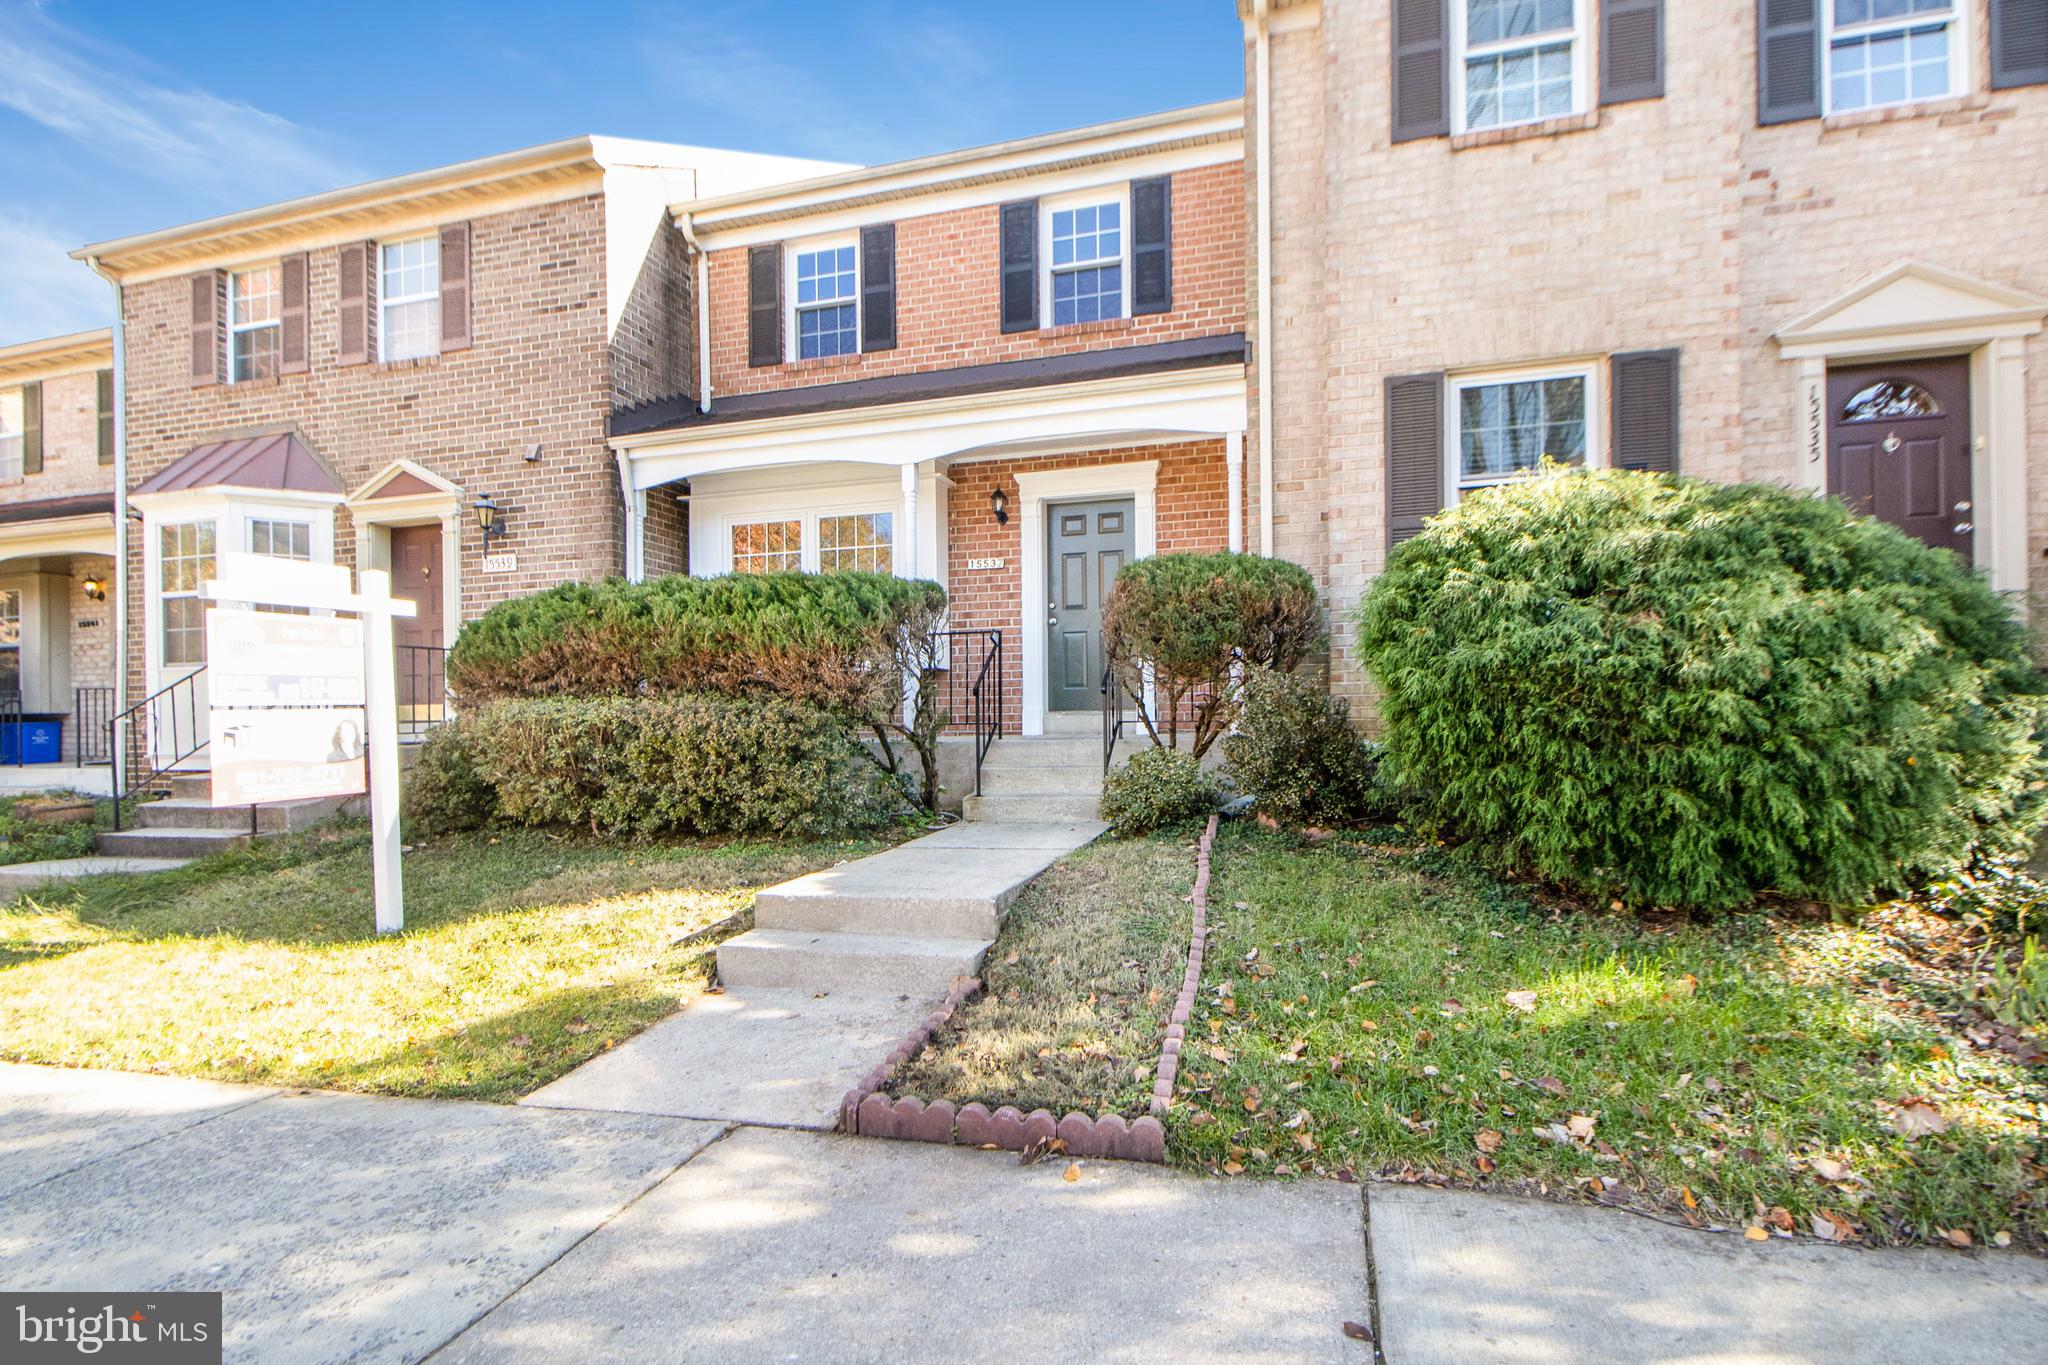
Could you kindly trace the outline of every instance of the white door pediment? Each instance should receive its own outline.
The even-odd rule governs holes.
[[[1880,345],[1890,338],[1910,345],[1915,337],[1985,341],[2002,336],[2030,335],[2039,331],[2048,312],[2048,298],[1916,262],[1904,262],[1866,280],[1780,329],[1775,336],[1785,356],[1836,352],[1862,341]]]

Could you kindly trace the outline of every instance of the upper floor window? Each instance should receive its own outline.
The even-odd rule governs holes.
[[[1594,446],[1591,432],[1595,371],[1589,368],[1539,373],[1464,376],[1455,380],[1448,418],[1452,426],[1449,445],[1455,462],[1449,487],[1467,490],[1532,474],[1548,459],[1562,464],[1585,465]]]
[[[278,372],[281,348],[281,287],[279,267],[273,264],[232,272],[228,276],[229,327],[228,332],[230,382],[237,382],[274,377]]]
[[[1457,131],[1480,131],[1570,115],[1584,110],[1587,0],[1453,0],[1454,72],[1460,94],[1453,106],[1458,113]]]
[[[379,251],[377,334],[380,360],[393,361],[437,355],[440,349],[440,244],[437,235],[382,244]]]
[[[794,298],[795,302],[797,359],[808,359],[854,354],[859,350],[855,245],[845,243],[795,252]]]
[[[24,445],[23,422],[24,395],[20,388],[0,389],[0,484],[18,483],[24,478],[23,449]]]
[[[1828,0],[1828,112],[1840,113],[1945,97],[1958,87],[1955,64],[1962,47],[1957,35],[1958,15],[1955,0]]]
[[[1052,210],[1050,223],[1052,324],[1056,326],[1122,317],[1124,312],[1123,255],[1123,206],[1120,200]]]

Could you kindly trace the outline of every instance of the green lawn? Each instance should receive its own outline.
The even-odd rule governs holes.
[[[1867,1243],[2009,1238],[2038,1249],[2048,1245],[2040,1124],[2043,1074],[1964,1038],[1955,923],[1909,904],[1876,908],[1856,926],[1748,915],[1709,925],[1592,911],[1536,899],[1439,850],[1400,847],[1385,830],[1312,842],[1227,823],[1215,849],[1208,956],[1168,1131],[1171,1161],[1232,1176],[1395,1176],[1629,1205],[1702,1225],[1828,1227]],[[990,996],[966,1007],[899,1087],[929,1098],[1140,1114],[1185,950],[1192,854],[1185,834],[1096,846],[1061,864],[1020,901],[990,957]]]
[[[750,907],[753,889],[881,847],[880,843],[694,843],[638,846],[528,833],[462,836],[419,846],[405,855],[407,931],[381,938],[372,933],[369,840],[359,824],[278,839],[150,878],[94,878],[0,909],[0,1059],[163,1072],[231,1080],[413,1095],[512,1100],[654,1022],[703,989],[714,940],[679,942]]]

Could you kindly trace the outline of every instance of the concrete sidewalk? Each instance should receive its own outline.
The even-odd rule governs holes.
[[[1662,1226],[1624,1213],[1399,1187],[1213,1180],[1135,1164],[1047,1161],[1026,1168],[1006,1154],[646,1116],[267,1090],[152,1077],[0,1065],[0,1285],[15,1290],[222,1289],[230,1361],[674,1359],[871,1361],[1026,1352],[1049,1359],[1370,1360],[1343,1324],[1372,1322],[1367,1266],[1373,1267],[1388,1361],[1976,1361],[2036,1358],[2048,1333],[2048,1263],[2013,1253],[1874,1252],[1746,1241]]]

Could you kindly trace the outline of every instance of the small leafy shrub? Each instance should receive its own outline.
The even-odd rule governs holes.
[[[1289,823],[1349,823],[1369,816],[1378,805],[1373,750],[1351,725],[1348,702],[1330,695],[1317,676],[1256,668],[1245,675],[1242,713],[1237,730],[1222,740],[1226,771],[1239,788],[1255,797],[1259,811]]]
[[[413,763],[401,775],[401,812],[406,832],[429,836],[476,829],[489,822],[495,814],[495,794],[477,769],[473,756],[476,743],[469,718],[463,715],[430,731],[419,747]]]
[[[1133,835],[1206,817],[1217,808],[1221,793],[1220,784],[1194,757],[1184,752],[1155,747],[1140,751],[1105,777],[1099,813],[1121,835]]]
[[[839,716],[795,701],[674,697],[517,699],[492,703],[466,716],[457,731],[465,762],[490,792],[489,805],[499,819],[516,824],[579,827],[600,835],[790,835],[824,837],[883,828],[908,811],[904,788],[875,765]],[[441,769],[457,772],[460,762],[442,758]]]
[[[1108,664],[1117,683],[1138,708],[1140,719],[1155,743],[1177,748],[1183,729],[1192,735],[1192,754],[1202,757],[1238,718],[1240,666],[1289,672],[1300,666],[1323,642],[1324,630],[1314,580],[1304,568],[1286,561],[1238,553],[1172,553],[1135,561],[1121,570],[1105,605],[1103,629]],[[1147,704],[1147,679],[1156,700],[1156,710]]]
[[[2012,611],[1967,564],[1830,500],[1767,485],[1729,485],[1611,470],[1556,473],[1472,495],[1396,551],[1358,609],[1358,649],[1380,687],[1386,776],[1415,796],[1416,817],[1471,840],[1494,863],[1637,903],[1730,909],[1772,892],[1843,904],[2023,846],[2040,821],[2042,684]]]
[[[1993,1019],[2014,1029],[2039,1030],[2048,1025],[2048,953],[2044,953],[2038,938],[2028,935],[2019,946],[2017,962],[2007,953],[1998,953],[1975,991],[1976,1002]]]
[[[47,822],[31,818],[26,808],[41,802],[44,798],[0,799],[0,864],[7,864],[73,858],[89,855],[95,851],[97,830],[110,824],[111,803],[96,801],[93,819],[70,822]],[[68,799],[52,795],[51,801],[64,801]]]
[[[498,604],[464,627],[448,658],[451,689],[468,704],[514,697],[704,693],[737,697],[773,697],[841,708],[865,716],[886,707],[889,692],[901,693],[892,662],[898,634],[912,615],[944,609],[945,595],[940,585],[878,573],[732,575],[709,578],[667,577],[636,584],[621,579],[569,584]]]

